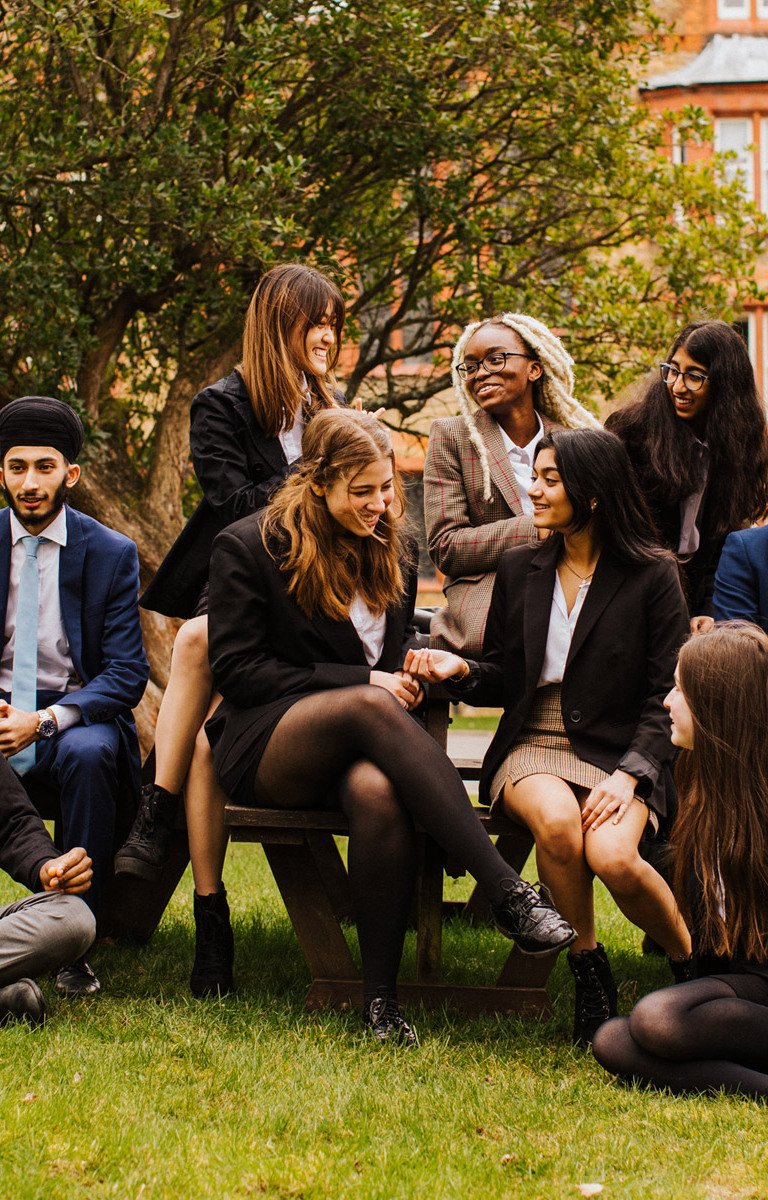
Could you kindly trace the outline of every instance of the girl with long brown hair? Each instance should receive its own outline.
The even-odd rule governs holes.
[[[223,801],[216,783],[203,723],[218,702],[208,661],[207,601],[209,565],[214,538],[225,526],[264,507],[277,487],[301,460],[303,430],[316,413],[344,402],[332,374],[339,355],[345,313],[343,299],[336,285],[315,269],[301,264],[286,264],[269,270],[257,284],[246,316],[241,363],[232,373],[207,387],[192,402],[190,437],[192,460],[204,496],[144,594],[141,605],[170,616],[188,618],[176,637],[169,679],[157,719],[155,781],[143,790],[141,807],[130,836],[116,857],[116,872],[151,880],[159,878],[166,860],[180,795],[184,787],[188,830],[195,880],[194,907],[198,950],[189,986],[196,997],[232,989],[232,939],[226,895],[220,880],[227,840],[219,818]]]
[[[372,414],[336,409],[317,415],[304,433],[304,464],[283,486],[267,511],[231,525],[215,541],[210,582],[210,654],[215,683],[224,700],[206,725],[220,783],[232,800],[247,805],[296,808],[337,805],[349,819],[349,872],[363,965],[364,1021],[376,1039],[412,1045],[416,1038],[397,1005],[396,981],[416,872],[416,825],[426,830],[453,860],[459,860],[487,890],[498,927],[528,953],[545,953],[571,942],[574,930],[500,856],[478,821],[461,780],[446,754],[409,714],[421,703],[421,686],[401,669],[406,652],[416,643],[412,620],[416,588],[416,550],[397,520],[400,496],[389,435]]]
[[[673,834],[676,888],[682,908],[694,932],[698,978],[652,994],[640,1001],[628,1018],[616,1018],[597,1031],[593,1053],[605,1068],[625,1079],[677,1091],[727,1091],[768,1098],[768,763],[764,746],[768,724],[768,635],[754,625],[731,621],[687,642],[680,653],[674,687],[665,702],[672,720],[672,740],[681,750],[677,771],[680,810]]]

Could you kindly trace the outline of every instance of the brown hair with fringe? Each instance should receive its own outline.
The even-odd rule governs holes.
[[[336,383],[333,371],[339,356],[345,316],[344,301],[336,285],[315,269],[302,264],[285,264],[274,268],[263,275],[254,292],[246,315],[243,339],[243,358],[238,367],[247,388],[257,423],[265,436],[276,437],[284,427],[291,427],[304,398],[301,385],[302,366],[296,362],[296,345],[303,347],[308,332],[313,326],[323,324],[329,317],[335,333],[335,342],[328,355],[328,368],[324,376],[316,375],[303,368],[311,397],[308,415],[335,405],[334,392]]]
[[[335,620],[347,620],[351,603],[358,593],[373,613],[380,614],[401,600],[404,590],[402,563],[404,548],[398,521],[404,510],[404,495],[395,467],[390,435],[373,414],[335,407],[317,414],[305,430],[303,441],[303,461],[300,469],[286,480],[269,505],[262,529],[265,547],[289,578],[288,590],[308,617],[321,613]],[[382,459],[391,461],[395,488],[395,501],[381,516],[374,533],[359,537],[346,531],[331,515],[324,496],[314,489],[329,490],[340,478],[349,487],[364,468]]]
[[[768,962],[768,756],[765,749],[768,726],[768,634],[748,622],[724,622],[708,633],[691,638],[680,651],[677,679],[693,717],[693,749],[681,751],[675,772],[681,806],[673,831],[675,888],[685,917],[697,927],[699,949],[708,953]],[[695,878],[695,904],[688,895],[692,871]]]

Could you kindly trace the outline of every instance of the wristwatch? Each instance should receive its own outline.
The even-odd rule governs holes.
[[[37,712],[38,722],[36,733],[37,739],[49,739],[56,735],[58,731],[58,725],[50,710],[44,709]]]

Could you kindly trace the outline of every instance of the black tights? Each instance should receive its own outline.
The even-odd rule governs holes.
[[[677,1092],[715,1092],[719,1090],[768,1099],[768,1006],[738,997],[730,986],[720,978],[702,978],[653,993],[641,1000],[628,1018],[614,1018],[599,1028],[592,1048],[599,1063],[609,1071],[625,1079]]]
[[[510,882],[519,878],[493,845],[477,819],[461,779],[448,758],[427,732],[401,708],[390,692],[375,686],[365,685],[321,692],[301,699],[280,719],[268,742],[255,776],[255,803],[288,808],[311,808],[328,803],[329,796],[336,796],[349,821],[349,875],[358,928],[366,996],[394,995],[416,870],[415,823],[427,831],[454,861],[459,860],[483,887],[493,905],[501,901]]]

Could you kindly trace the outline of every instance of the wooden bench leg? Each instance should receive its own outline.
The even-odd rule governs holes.
[[[355,919],[347,872],[334,836],[324,832],[308,832],[307,840],[326,889],[327,894],[339,921],[352,924]]]
[[[294,845],[264,842],[264,851],[311,974],[312,980],[353,981],[359,980],[359,975],[309,844]],[[311,1006],[312,986],[306,1002]]]
[[[438,983],[440,978],[442,947],[443,854],[435,842],[425,835],[420,835],[420,865],[417,900],[417,951],[416,978],[419,983]]]

